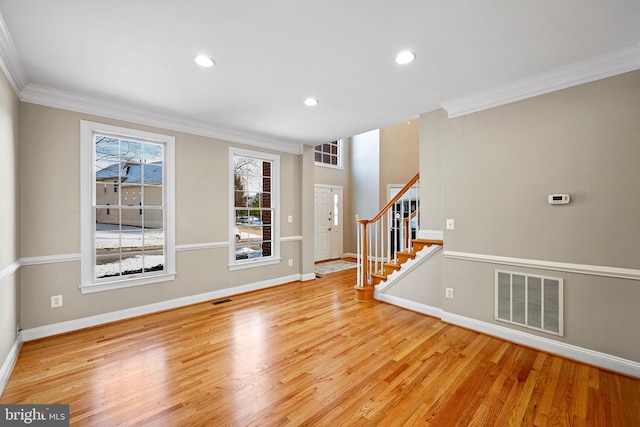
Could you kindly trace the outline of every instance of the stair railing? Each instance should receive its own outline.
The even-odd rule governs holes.
[[[397,251],[412,251],[412,225],[415,224],[415,230],[419,230],[419,195],[419,172],[371,219],[357,219],[357,282],[355,286],[357,300],[371,300],[373,296],[374,276],[384,272],[384,262],[395,262]]]

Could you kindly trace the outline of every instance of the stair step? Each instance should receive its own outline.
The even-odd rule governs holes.
[[[429,239],[413,239],[412,242],[415,254],[416,253],[420,251],[425,247],[428,247],[434,245],[443,245],[443,241],[441,240]]]
[[[386,280],[386,275],[382,274],[375,273],[371,273],[371,279],[372,283],[374,286]]]
[[[383,264],[384,270],[384,274],[387,275],[387,276],[395,271],[397,271],[400,269],[400,265],[396,263],[385,263]]]
[[[397,263],[399,265],[401,265],[406,262],[410,259],[414,259],[415,257],[415,253],[402,251],[400,251],[396,253]]]

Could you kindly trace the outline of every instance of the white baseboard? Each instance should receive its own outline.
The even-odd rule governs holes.
[[[635,377],[640,379],[640,363],[608,354],[565,343],[502,326],[447,312],[439,308],[419,303],[383,293],[376,288],[374,292],[374,299],[420,313],[438,318],[445,322],[459,326],[539,350],[612,371]]]
[[[300,281],[304,281],[315,280],[316,278],[316,277],[315,273],[307,273],[309,274],[305,274],[301,275],[300,280]]]
[[[635,377],[640,379],[640,363],[604,353],[599,352],[519,331],[501,326],[443,311],[441,317],[442,321],[497,337],[505,340],[550,353],[609,370]]]
[[[22,335],[19,333],[15,341],[3,363],[0,369],[0,397],[3,393],[13,368],[18,358],[20,350],[23,340]]]
[[[377,288],[374,292],[375,299],[403,308],[423,314],[437,318],[441,318],[442,314],[442,309],[408,300],[395,296],[382,293],[378,293]]]
[[[214,291],[160,302],[102,314],[23,330],[22,338],[25,342],[45,337],[113,322],[152,313],[189,305],[271,287],[295,281],[304,280],[300,274],[292,275]]]

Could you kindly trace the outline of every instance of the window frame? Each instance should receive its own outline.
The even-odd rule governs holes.
[[[150,284],[174,280],[176,275],[175,252],[175,137],[113,125],[81,120],[80,125],[80,141],[81,145],[80,156],[80,187],[81,241],[81,280],[80,289],[83,294]],[[96,209],[95,150],[95,133],[110,135],[120,138],[129,138],[146,141],[163,145],[164,149],[163,169],[164,167],[163,198],[162,207],[164,214],[164,272],[151,272],[100,279],[96,279],[94,274],[95,260],[95,213]]]
[[[230,271],[281,263],[280,248],[280,155],[243,149],[235,147],[229,147],[229,157],[228,161],[229,175],[229,260],[228,266]],[[235,175],[234,170],[234,156],[240,156],[253,158],[264,161],[268,161],[272,163],[271,172],[271,200],[273,216],[272,221],[271,239],[272,245],[272,255],[268,257],[251,258],[236,260],[235,241],[236,216],[234,179]]]
[[[343,153],[344,139],[339,139],[337,140],[320,144],[314,146],[314,164],[317,166],[330,168],[334,169],[338,169],[343,170]],[[320,161],[320,162],[315,160],[316,153],[326,154],[322,151],[318,151],[317,148],[322,146],[326,144],[332,144],[335,143],[337,148],[337,152],[336,156],[337,160],[337,164],[335,165],[328,163]]]

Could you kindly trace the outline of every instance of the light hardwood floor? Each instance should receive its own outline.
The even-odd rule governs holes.
[[[441,322],[436,319],[379,302],[358,303],[353,300],[354,269],[309,282],[291,284],[231,297],[232,301],[217,305],[203,303],[25,343],[0,403],[69,403],[72,426],[282,426],[286,425],[465,426],[549,425],[640,426],[640,381],[560,358]]]

